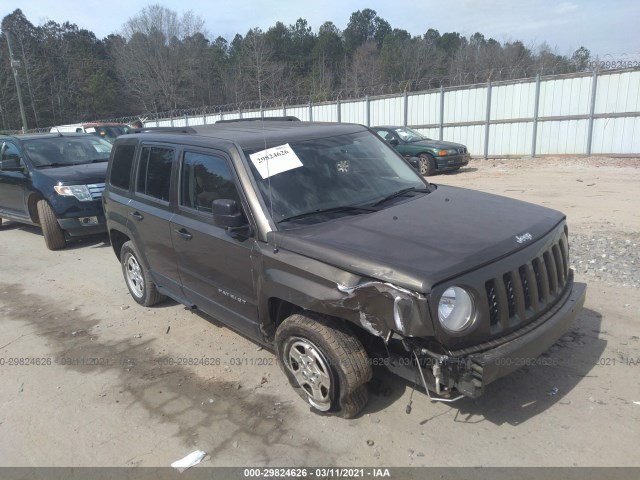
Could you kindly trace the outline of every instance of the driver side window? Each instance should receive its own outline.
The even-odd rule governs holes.
[[[21,157],[19,149],[13,143],[5,142],[2,146],[2,155],[0,159],[2,162],[2,168],[10,167],[15,168],[19,168],[24,167],[24,163]]]

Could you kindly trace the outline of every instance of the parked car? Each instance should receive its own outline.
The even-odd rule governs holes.
[[[96,136],[81,134],[28,134],[30,135],[0,136],[0,217],[41,227],[47,247],[52,250],[64,248],[67,238],[97,233],[106,231],[101,201],[107,164],[112,144]]]
[[[468,164],[470,156],[466,146],[457,143],[434,140],[426,137],[420,133],[408,127],[400,127],[387,126],[372,128],[380,137],[391,145],[402,155],[406,158],[415,157],[419,159],[418,169],[421,175],[429,176],[437,172],[448,171],[455,171]]]
[[[111,143],[119,136],[128,133],[132,128],[130,125],[115,123],[94,122],[92,123],[83,123],[64,125],[52,127],[50,130],[51,133],[90,133],[98,136]]]
[[[543,353],[569,328],[584,303],[586,285],[574,283],[569,257],[568,232],[564,214],[544,207],[466,189],[430,184],[385,142],[361,125],[255,120],[182,129],[181,133],[157,130],[118,137],[111,155],[103,201],[111,242],[133,300],[147,307],[169,297],[214,317],[275,352],[279,363],[292,386],[316,412],[328,412],[347,418],[357,415],[367,402],[373,365],[380,365],[425,388],[428,395],[443,400],[480,396],[487,385]]]

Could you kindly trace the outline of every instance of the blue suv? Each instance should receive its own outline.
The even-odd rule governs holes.
[[[106,231],[101,201],[111,144],[95,135],[85,134],[29,134],[13,136],[0,135],[0,226],[3,218],[41,227],[47,247],[51,250],[64,248],[67,238],[97,233]]]

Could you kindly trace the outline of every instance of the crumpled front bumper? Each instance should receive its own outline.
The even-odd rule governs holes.
[[[454,387],[466,396],[476,397],[482,394],[484,387],[498,379],[505,376],[523,366],[532,364],[536,358],[546,351],[562,336],[567,332],[583,307],[586,295],[586,284],[580,283],[573,283],[571,290],[565,301],[558,304],[550,311],[538,320],[539,324],[533,329],[514,339],[496,347],[482,352],[471,354],[461,358],[452,358],[453,362],[465,367]]]
[[[505,376],[521,367],[534,364],[539,356],[546,351],[569,330],[583,307],[586,295],[586,284],[571,282],[560,301],[549,311],[532,323],[524,327],[521,332],[516,331],[511,334],[512,339],[498,345],[475,350],[471,353],[453,352],[446,354],[436,354],[414,345],[413,353],[405,351],[403,355],[396,351],[383,363],[389,370],[411,382],[415,382],[422,377],[427,383],[426,388],[435,393],[448,396],[455,390],[466,396],[474,398],[481,396],[486,386],[498,379]],[[497,345],[494,340],[491,345]]]

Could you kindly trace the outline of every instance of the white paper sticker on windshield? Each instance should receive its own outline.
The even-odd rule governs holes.
[[[288,144],[284,144],[276,147],[250,154],[250,158],[256,168],[263,179],[273,176],[277,174],[303,166],[299,158]]]

